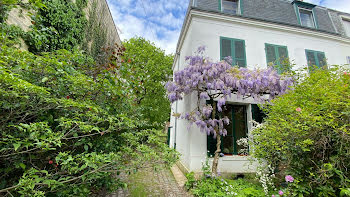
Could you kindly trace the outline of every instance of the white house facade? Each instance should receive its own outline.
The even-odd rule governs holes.
[[[174,72],[181,70],[186,66],[185,56],[193,55],[199,46],[206,46],[206,55],[215,61],[221,60],[227,56],[232,56],[233,64],[241,67],[254,68],[266,68],[269,63],[280,64],[283,58],[287,58],[294,63],[296,68],[314,65],[318,67],[329,65],[341,65],[350,64],[350,14],[341,12],[299,1],[279,0],[191,0],[178,43],[173,68]],[[219,167],[220,172],[236,173],[251,172],[255,171],[255,165],[249,161],[249,156],[238,155],[240,147],[236,144],[236,140],[246,136],[252,128],[251,119],[261,121],[261,114],[253,99],[239,99],[232,97],[227,103],[229,104],[226,112],[231,120],[228,130],[228,136],[224,137],[222,150],[225,156],[220,158]],[[180,166],[183,170],[188,171],[200,172],[204,161],[212,150],[210,139],[206,134],[201,132],[195,125],[189,128],[187,120],[176,119],[172,115],[170,126],[170,146],[174,148],[181,153]],[[196,104],[196,96],[189,96],[172,104],[172,114],[192,111]]]

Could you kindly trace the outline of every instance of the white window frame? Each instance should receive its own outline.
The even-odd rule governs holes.
[[[237,0],[237,14],[235,15],[241,15],[241,8],[240,1],[242,0]],[[220,5],[221,9],[220,11],[223,12],[223,0],[220,0],[221,7]]]
[[[313,10],[314,9],[310,9],[302,7],[297,6],[299,10],[298,11],[300,22],[301,24],[300,25],[304,27],[312,28],[316,28],[314,29],[318,28],[316,26],[315,16]],[[304,10],[310,12],[311,12],[312,21],[313,23],[313,27],[304,26],[301,19],[301,15],[300,10]]]
[[[345,28],[345,24],[344,21],[346,21],[350,23],[350,17],[348,16],[341,16],[342,23],[345,33],[346,36],[349,37],[350,37],[350,32],[347,32]]]

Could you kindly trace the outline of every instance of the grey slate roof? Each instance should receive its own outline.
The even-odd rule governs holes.
[[[292,4],[293,0],[240,0],[242,8],[242,15],[239,16],[235,15],[231,15],[234,17],[241,17],[270,22],[294,26],[302,28],[306,28],[308,27],[303,27],[299,24],[298,20],[293,3]],[[313,30],[325,32],[332,34],[337,34],[341,36],[345,36],[344,28],[341,19],[340,15],[350,16],[350,14],[337,11],[319,6],[314,7],[314,14],[318,25],[318,29]],[[219,9],[219,0],[190,0],[190,9],[193,9],[218,13],[223,14]]]

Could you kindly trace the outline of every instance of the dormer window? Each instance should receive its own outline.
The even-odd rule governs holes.
[[[229,14],[240,14],[239,11],[239,0],[221,0],[221,5],[219,5],[221,8],[221,12]]]
[[[347,18],[343,17],[342,19],[344,28],[345,30],[346,35],[349,37],[350,37],[350,18]]]
[[[314,18],[313,15],[312,10],[307,9],[299,8],[300,18],[301,25],[306,27],[315,28]]]
[[[300,25],[305,27],[312,28],[318,28],[317,21],[315,17],[314,8],[317,6],[312,4],[297,0],[294,0],[293,2],[297,18]]]

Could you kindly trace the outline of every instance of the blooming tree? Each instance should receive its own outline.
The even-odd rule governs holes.
[[[228,134],[223,125],[228,125],[230,120],[226,117],[222,117],[220,112],[222,112],[228,98],[234,94],[239,98],[244,99],[250,97],[262,102],[273,98],[284,93],[293,82],[293,78],[280,75],[272,68],[249,70],[245,68],[232,67],[230,63],[232,61],[229,57],[225,61],[215,62],[211,61],[209,58],[204,56],[205,47],[199,47],[195,55],[186,57],[186,61],[188,61],[188,66],[182,70],[175,72],[173,81],[169,81],[166,85],[168,93],[168,98],[172,103],[176,101],[181,100],[187,95],[194,93],[197,94],[197,106],[192,111],[174,115],[178,118],[185,119],[197,125],[201,131],[213,136],[217,141],[215,154],[212,167],[212,174],[217,175],[218,160],[220,152],[221,136]]]

